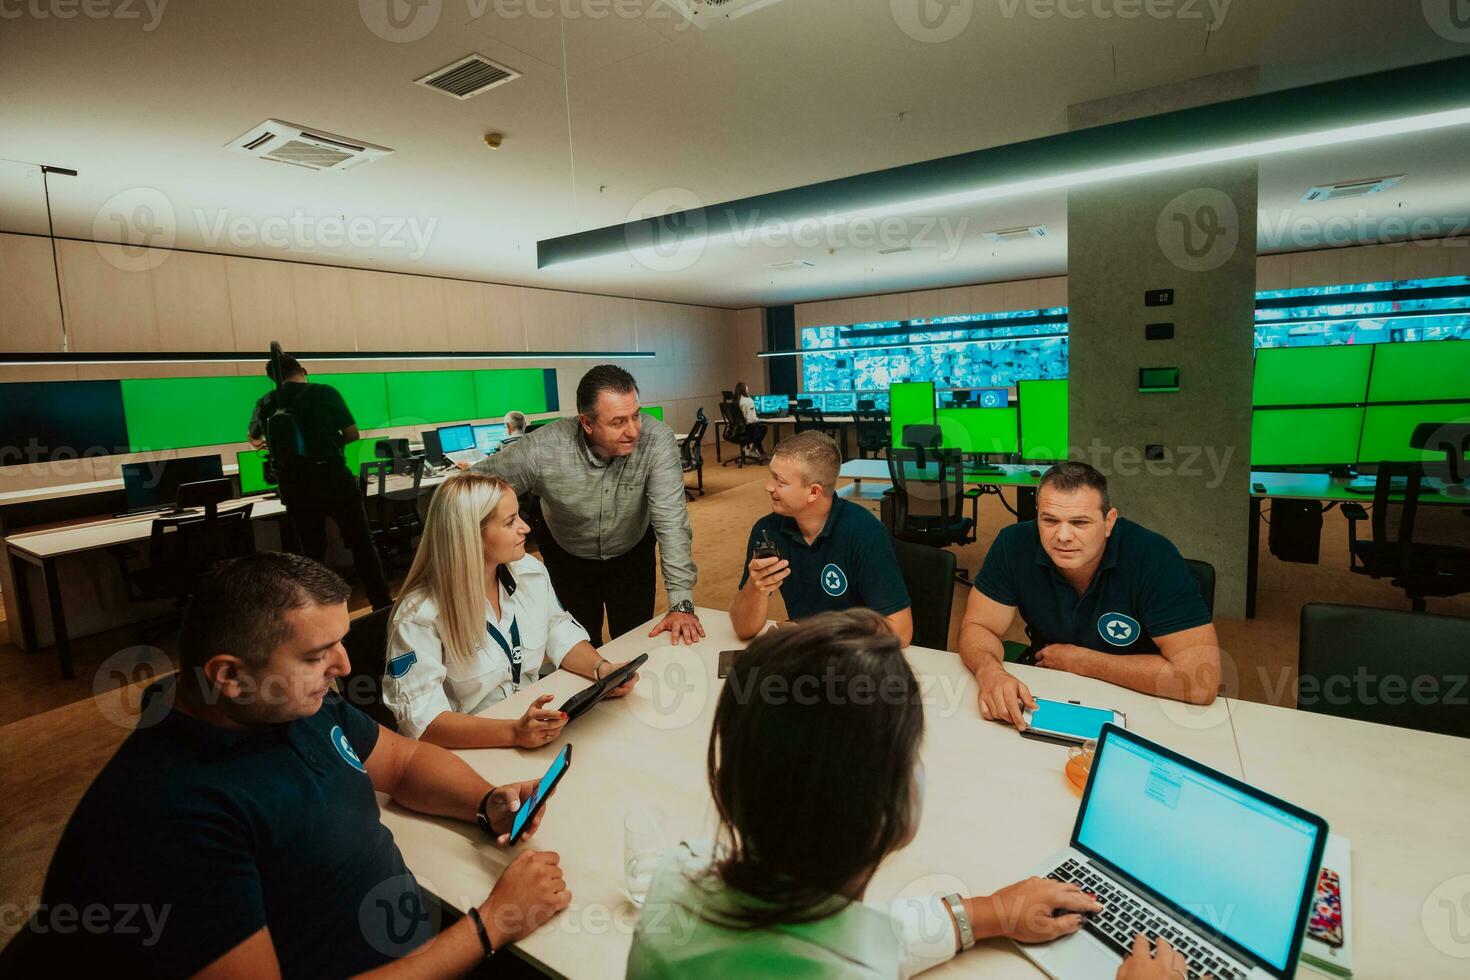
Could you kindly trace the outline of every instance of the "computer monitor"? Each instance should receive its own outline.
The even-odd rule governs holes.
[[[1049,463],[1064,460],[1068,457],[1069,424],[1069,392],[1067,380],[1050,379],[1046,380],[1027,380],[1018,382],[1018,405],[1020,429],[1020,451],[1024,462]]]
[[[783,415],[788,409],[791,397],[787,395],[756,395],[753,399],[758,414],[773,415]]]
[[[912,425],[932,425],[935,421],[935,388],[933,382],[905,382],[892,384],[889,390],[892,445],[902,445],[902,434],[904,427]]]
[[[857,409],[857,396],[855,392],[834,392],[823,395],[823,411],[827,414],[843,415],[850,414]]]
[[[448,465],[448,461],[443,452],[440,441],[438,429],[428,429],[420,433],[424,448],[424,456],[431,465],[442,466]]]
[[[1414,449],[1409,445],[1414,428],[1423,423],[1445,424],[1470,422],[1470,402],[1401,405],[1369,405],[1365,412],[1357,461],[1363,464],[1374,464],[1382,462],[1443,462],[1446,456],[1442,451]]]
[[[1252,414],[1251,466],[1270,468],[1323,467],[1349,467],[1358,460],[1358,441],[1363,428],[1364,411],[1362,407],[1257,409]]]
[[[959,449],[962,453],[992,455],[1013,454],[1019,452],[1017,409],[985,409],[973,408],[947,408],[936,410],[936,420],[942,431],[942,448]]]
[[[176,501],[178,488],[181,484],[223,478],[222,458],[216,454],[153,461],[124,463],[121,468],[128,511],[143,511],[173,507]]]
[[[815,407],[815,396],[798,396],[795,400],[795,404],[797,408],[808,409]]]
[[[1374,349],[1372,345],[1339,345],[1333,346],[1293,348],[1270,348],[1257,350],[1254,370],[1252,404],[1257,407],[1350,405],[1361,404],[1365,399],[1369,383],[1369,371]]]
[[[498,451],[507,434],[507,425],[501,424],[472,425],[473,445],[483,453],[490,454]]]
[[[1367,400],[1372,403],[1441,400],[1470,400],[1470,340],[1444,340],[1374,344],[1372,369]]]
[[[642,412],[662,421],[664,417],[662,405],[645,405],[640,407]]]
[[[267,454],[266,450],[249,450],[236,453],[240,491],[242,496],[251,496],[269,493],[277,489],[277,485],[266,477],[264,469]]]
[[[1271,976],[1292,974],[1314,897],[1329,826],[1320,817],[1110,724],[1104,728],[1073,832],[1071,845],[1108,870],[1117,870],[1144,886],[1209,933],[1220,936],[1265,964]]]
[[[460,425],[445,426],[438,429],[441,451],[445,454],[467,450],[475,447],[475,441],[473,427],[469,424],[458,424]]]

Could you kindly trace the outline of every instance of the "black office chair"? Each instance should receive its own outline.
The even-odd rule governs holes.
[[[1470,548],[1414,541],[1414,530],[1425,467],[1419,463],[1381,462],[1378,467],[1374,488],[1371,539],[1359,539],[1359,524],[1370,519],[1364,507],[1356,502],[1345,502],[1340,509],[1348,522],[1349,570],[1375,579],[1389,578],[1393,586],[1403,590],[1415,612],[1425,612],[1427,598],[1453,596],[1470,591]],[[1402,501],[1395,501],[1395,479],[1402,481]],[[1398,514],[1397,528],[1390,528],[1390,517],[1395,510]]]
[[[953,553],[940,548],[895,539],[894,546],[899,568],[910,596],[914,645],[939,650],[947,649],[954,596],[953,586],[957,570],[957,558]]]
[[[1301,609],[1297,707],[1301,710],[1455,736],[1470,737],[1470,713],[1461,700],[1466,673],[1470,670],[1470,619],[1393,610],[1311,602]]]
[[[417,539],[423,530],[424,522],[419,510],[420,489],[426,460],[420,455],[370,461],[360,465],[359,488],[363,496],[372,539],[386,565],[390,567],[405,559],[411,560]],[[387,484],[389,475],[408,476],[412,481],[411,488],[389,490]]]
[[[913,446],[889,451],[887,460],[892,486],[884,495],[891,508],[891,528],[895,538],[917,544],[939,547],[968,544],[977,539],[979,489],[965,489],[963,457],[959,451]],[[962,568],[954,574],[956,581],[968,586],[971,582]],[[971,516],[965,516],[963,512],[966,499],[971,503]]]
[[[387,438],[378,440],[375,444],[375,454],[378,459],[405,459],[411,456],[410,444],[408,438]]]
[[[702,407],[696,411],[696,420],[686,437],[680,444],[681,468],[684,473],[694,472],[697,477],[697,485],[693,488],[686,487],[686,495],[691,501],[696,491],[700,496],[704,495],[702,470],[703,466],[702,451],[702,441],[708,428],[708,420]]]
[[[856,430],[857,447],[860,459],[877,458],[887,453],[891,441],[889,417],[884,413],[870,408],[865,410],[861,408],[853,413]]]
[[[382,701],[382,682],[386,668],[386,657],[389,635],[394,607],[388,606],[358,617],[352,621],[343,642],[351,664],[349,674],[338,680],[338,689],[345,699],[391,731],[397,731],[396,719]]]
[[[747,460],[749,450],[754,448],[758,455],[754,462],[764,462],[763,454],[759,447],[767,429],[763,424],[747,425],[737,405],[730,401],[723,401],[720,406],[721,413],[725,423],[724,440],[737,446],[740,450],[735,457],[722,463],[726,466],[733,464],[742,469]]]
[[[147,563],[140,567],[132,564],[144,556],[130,545],[116,545],[107,549],[117,563],[130,602],[147,602],[172,599],[180,610],[185,605],[205,572],[216,562],[255,553],[255,544],[251,516],[253,503],[247,503],[223,513],[218,512],[218,504],[233,498],[233,483],[229,478],[182,484],[177,491],[176,505],[181,508],[203,508],[203,512],[161,516],[153,519],[147,551]]]
[[[1208,611],[1213,619],[1214,610],[1216,573],[1214,566],[1204,561],[1185,559],[1185,563],[1198,585]]]
[[[799,407],[792,410],[792,417],[794,421],[793,429],[796,434],[808,431],[817,431],[833,439],[837,443],[840,459],[843,455],[843,447],[839,427],[834,423],[826,422],[823,410],[810,407]]]

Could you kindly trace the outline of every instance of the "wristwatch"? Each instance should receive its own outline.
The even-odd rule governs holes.
[[[493,840],[498,839],[498,835],[491,823],[486,811],[486,807],[489,802],[494,791],[493,786],[482,798],[476,813],[476,820],[483,832]]]
[[[959,931],[961,946],[961,951],[966,951],[973,947],[976,942],[972,926],[960,895],[956,893],[943,896],[942,901],[948,908],[953,916]]]
[[[686,599],[672,604],[669,609],[670,612],[674,612],[688,614],[694,614],[695,607],[692,601]]]

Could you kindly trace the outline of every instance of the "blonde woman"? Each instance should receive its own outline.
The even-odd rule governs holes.
[[[450,748],[515,746],[534,749],[555,740],[568,719],[563,713],[546,707],[552,696],[540,696],[519,719],[509,720],[477,717],[477,712],[559,668],[596,680],[617,666],[603,659],[589,641],[588,634],[557,600],[544,565],[524,550],[529,527],[519,518],[517,495],[509,484],[494,476],[466,473],[453,476],[440,486],[430,505],[420,546],[395,606],[383,682],[384,700],[405,735]],[[624,697],[636,683],[636,676],[609,696]]]

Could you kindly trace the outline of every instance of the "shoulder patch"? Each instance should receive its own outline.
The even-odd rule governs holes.
[[[821,585],[824,591],[831,596],[836,597],[843,595],[847,591],[848,585],[847,576],[839,566],[834,563],[828,563],[821,572]]]
[[[405,676],[417,662],[417,654],[413,651],[409,651],[389,660],[387,664],[387,673],[396,680]]]
[[[366,772],[365,767],[356,753],[341,726],[334,725],[329,734],[334,747],[345,762],[361,772]]]
[[[1131,645],[1139,636],[1141,629],[1137,620],[1123,613],[1117,612],[1107,612],[1099,618],[1097,626],[1099,635],[1110,645],[1124,647]]]

